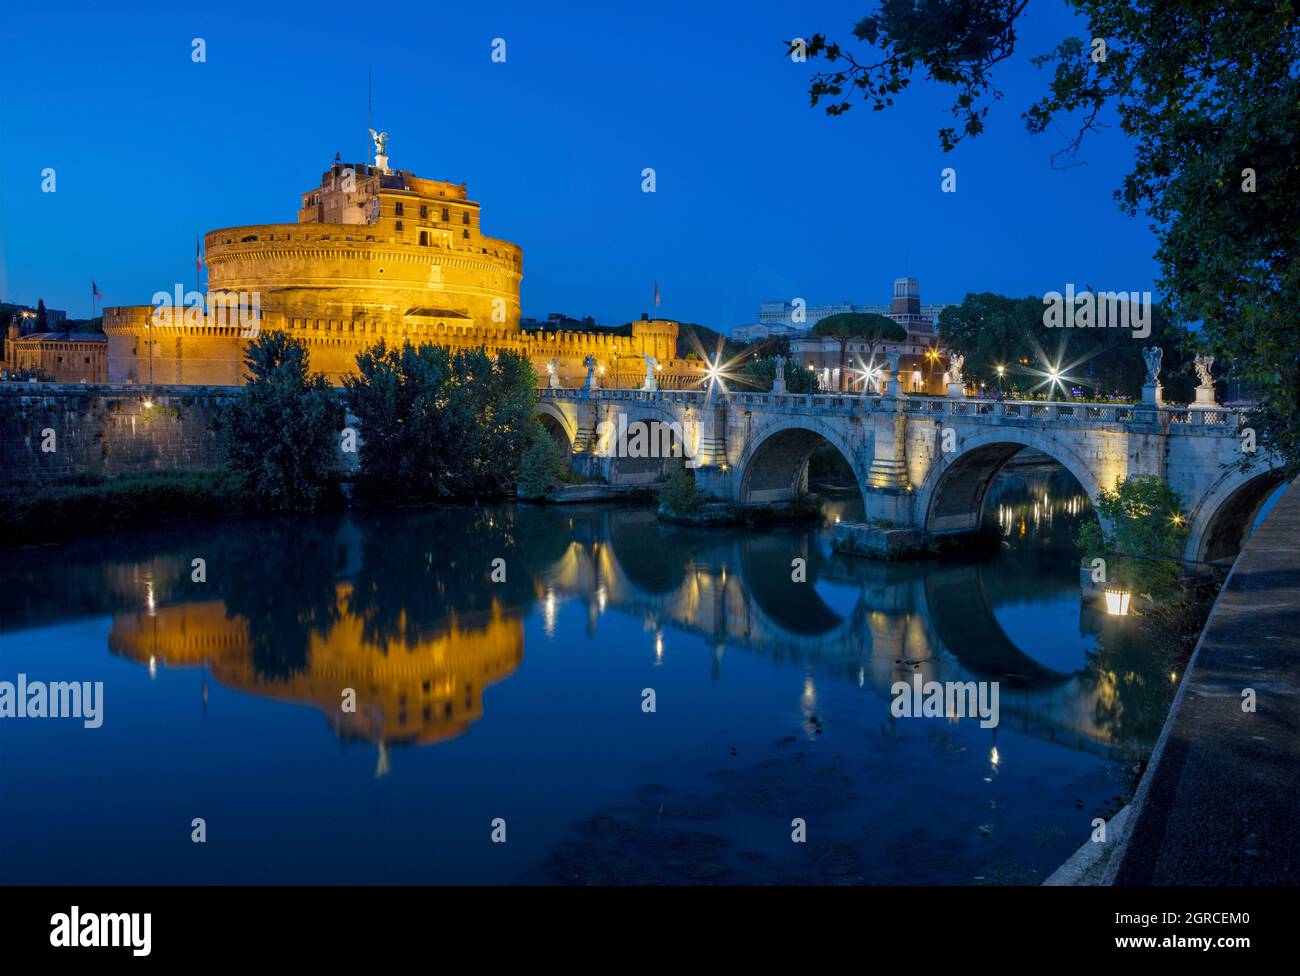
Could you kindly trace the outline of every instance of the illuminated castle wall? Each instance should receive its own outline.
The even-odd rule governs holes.
[[[533,333],[520,330],[521,247],[481,233],[481,204],[469,199],[465,185],[419,178],[407,171],[389,169],[383,156],[380,165],[337,161],[323,174],[320,185],[302,194],[296,223],[237,226],[209,232],[205,237],[209,293],[237,301],[240,294],[260,296],[260,330],[284,330],[308,343],[312,365],[336,384],[355,371],[355,355],[382,339],[390,345],[426,341],[454,347],[526,352],[544,380],[548,363],[556,358],[564,385],[579,385],[585,376],[584,357],[595,355],[609,384],[641,385],[648,353],[665,366],[664,386],[672,386],[678,373],[698,379],[699,370],[684,363],[673,369],[678,323],[661,320],[634,322],[629,336],[593,333]],[[215,308],[177,309],[148,305],[105,308],[110,382],[227,385],[243,383],[243,350],[250,330]]]

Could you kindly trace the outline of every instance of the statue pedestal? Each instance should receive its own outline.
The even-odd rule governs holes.
[[[963,399],[966,397],[964,384],[960,382],[949,382],[947,389],[947,397],[954,398]]]
[[[1195,401],[1190,406],[1194,409],[1209,409],[1219,407],[1215,400],[1213,387],[1204,387],[1198,386],[1195,390]]]
[[[1143,405],[1160,406],[1163,404],[1162,395],[1162,387],[1158,384],[1147,384],[1143,386],[1142,395],[1142,401]]]

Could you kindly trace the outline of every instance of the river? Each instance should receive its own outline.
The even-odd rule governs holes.
[[[1152,745],[1168,706],[1172,681],[1124,620],[1081,607],[1072,533],[1090,509],[1068,477],[1030,465],[999,481],[987,510],[1002,545],[990,556],[888,564],[833,555],[824,525],[702,530],[660,525],[649,507],[464,506],[158,528],[61,545],[0,552],[0,680],[103,682],[103,725],[93,729],[74,719],[7,719],[0,723],[0,882],[134,882],[1035,883],[1088,838],[1094,817],[1112,813],[1135,755]],[[927,681],[998,681],[1001,720],[894,717],[890,686],[915,674]],[[852,517],[857,499],[831,493],[826,518]],[[806,582],[792,581],[794,559],[804,560]]]

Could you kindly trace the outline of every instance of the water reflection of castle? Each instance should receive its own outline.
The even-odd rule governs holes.
[[[214,678],[228,688],[282,701],[309,704],[321,710],[341,738],[383,743],[433,743],[459,735],[482,716],[483,689],[514,672],[523,658],[523,621],[495,602],[487,613],[448,618],[440,632],[408,643],[382,645],[366,639],[362,618],[348,611],[351,583],[343,582],[337,585],[338,619],[323,633],[312,633],[305,669],[284,677],[260,673],[254,662],[248,620],[229,613],[221,600],[179,604],[115,615],[109,637],[111,652],[151,667],[210,667]],[[355,690],[356,711],[343,710],[344,688]]]

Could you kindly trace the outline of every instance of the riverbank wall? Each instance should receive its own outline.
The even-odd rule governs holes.
[[[1243,548],[1211,612],[1132,804],[1128,828],[1107,866],[1104,882],[1122,885],[1247,885],[1300,883],[1300,822],[1295,815],[1295,801],[1300,792],[1300,491],[1293,482]]]
[[[163,468],[216,469],[224,465],[224,444],[216,422],[222,408],[238,394],[239,387],[182,387],[93,384],[28,384],[0,383],[0,479],[7,481],[38,481],[84,473],[109,475]]]

